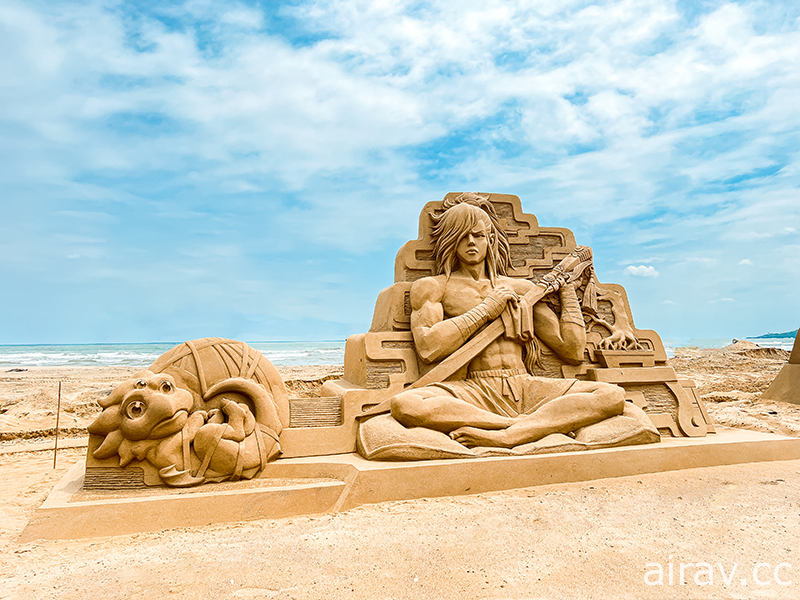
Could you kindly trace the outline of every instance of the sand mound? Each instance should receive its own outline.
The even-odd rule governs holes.
[[[724,352],[739,352],[762,348],[757,344],[747,340],[742,340],[734,339],[732,343],[720,349]]]
[[[755,343],[747,340],[740,340],[734,339],[732,343],[720,349],[724,353],[733,353],[751,358],[760,359],[767,359],[788,360],[790,355],[789,351],[777,348],[766,347],[762,347]]]
[[[752,358],[765,359],[773,359],[788,360],[791,353],[785,349],[773,348],[757,347],[759,348],[750,349],[739,352],[739,354]]]

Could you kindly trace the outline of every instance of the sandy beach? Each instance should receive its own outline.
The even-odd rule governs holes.
[[[34,367],[0,372],[0,515],[0,598],[85,598],[99,593],[108,598],[160,597],[185,598],[464,598],[546,599],[799,598],[800,586],[800,460],[709,468],[541,487],[463,497],[385,503],[327,515],[190,528],[101,539],[21,544],[16,540],[30,517],[62,475],[85,454],[85,428],[99,412],[96,402],[137,369],[109,367]],[[760,396],[789,357],[786,351],[755,348],[746,341],[720,350],[678,349],[671,363],[682,376],[694,379],[716,424],[800,436],[800,406],[760,401]],[[293,396],[314,397],[325,378],[341,376],[342,366],[278,368]],[[59,380],[63,386],[58,465],[53,469],[53,434]],[[698,572],[697,562],[713,565],[713,577]],[[659,564],[665,575],[659,586],[652,572]],[[679,582],[680,563],[696,565],[684,568],[685,584]],[[674,569],[672,585],[667,577],[670,563]]]

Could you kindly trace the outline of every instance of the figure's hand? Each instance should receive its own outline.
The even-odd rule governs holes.
[[[490,317],[493,319],[499,316],[505,308],[506,304],[510,304],[517,307],[520,299],[519,294],[502,283],[493,289],[484,301],[488,308]]]
[[[548,273],[539,280],[539,284],[549,288],[554,292],[560,289],[560,287],[566,283],[576,280],[587,268],[591,268],[592,254],[591,248],[584,246],[576,246],[569,255],[565,258]]]
[[[619,329],[613,331],[612,335],[601,340],[599,344],[600,349],[615,350],[642,350],[644,349],[633,334],[634,333]]]
[[[549,288],[554,292],[559,290],[569,278],[569,274],[554,269],[554,270],[546,274],[539,280],[539,284]]]

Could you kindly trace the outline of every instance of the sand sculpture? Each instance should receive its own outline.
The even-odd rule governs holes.
[[[800,330],[798,330],[788,362],[782,368],[775,379],[770,386],[762,395],[762,399],[786,402],[800,405]]]
[[[88,428],[94,442],[89,458],[107,465],[109,460],[122,470],[133,462],[147,467],[148,483],[182,487],[257,476],[266,464],[280,453],[280,434],[288,419],[288,403],[285,387],[273,365],[259,352],[240,342],[215,338],[207,338],[183,343],[163,355],[151,366],[120,385],[101,403],[102,413]],[[89,472],[88,483],[90,487],[103,487],[103,468]],[[112,474],[112,488],[122,483]],[[145,469],[133,471],[144,476]]]
[[[519,197],[499,194],[450,194],[443,201],[427,203],[420,216],[420,236],[399,249],[395,266],[395,284],[379,294],[370,331],[347,339],[344,379],[326,382],[320,399],[290,398],[274,367],[263,356],[242,342],[209,338],[183,343],[117,389],[102,403],[104,411],[91,427],[85,487],[191,486],[206,482],[258,477],[268,463],[288,458],[357,453],[370,460],[456,459],[552,453],[658,442],[661,435],[700,437],[714,429],[690,381],[677,379],[656,332],[635,329],[624,288],[597,281],[590,248],[577,246],[569,229],[539,227],[536,217],[522,212]]]

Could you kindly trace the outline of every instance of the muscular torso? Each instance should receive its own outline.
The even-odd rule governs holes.
[[[462,277],[455,274],[449,278],[442,276],[427,278],[420,287],[424,288],[424,298],[418,289],[416,294],[412,293],[412,327],[418,346],[422,343],[433,344],[437,342],[434,326],[439,322],[463,314],[479,305],[489,294],[492,290],[491,282],[487,279],[476,281],[468,277]],[[504,369],[525,369],[522,345],[517,342],[501,337],[490,345],[469,364],[468,371]],[[496,283],[512,289],[521,296],[532,288],[532,284],[528,280],[499,277]],[[448,349],[445,355],[449,354],[459,346]],[[429,338],[422,341],[421,336]]]
[[[446,283],[442,300],[445,318],[461,315],[479,304],[488,296],[492,289],[490,281],[486,280],[476,282],[470,278],[451,277]],[[501,337],[490,345],[469,364],[468,371],[476,371],[502,369],[525,369],[522,346],[517,342]],[[517,292],[520,296],[525,294],[532,286],[527,280],[516,280],[505,277],[500,277],[497,284],[503,284]]]

